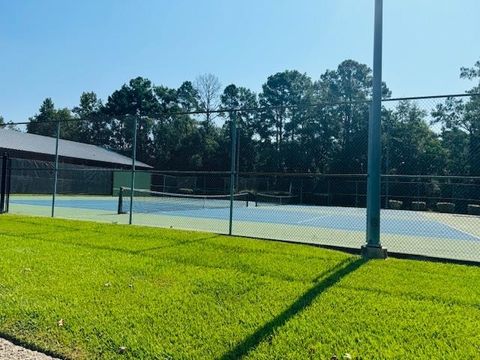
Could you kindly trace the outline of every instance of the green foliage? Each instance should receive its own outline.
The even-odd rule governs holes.
[[[442,174],[446,166],[446,160],[447,156],[446,151],[442,146],[440,138],[430,128],[426,119],[427,113],[419,108],[417,104],[409,101],[401,101],[394,110],[387,114],[386,119],[383,125],[384,129],[384,147],[389,146],[384,151],[384,157],[388,155],[389,159],[389,173],[398,174]]]
[[[468,154],[465,161],[465,156],[457,158],[452,157],[453,162],[460,160],[466,163],[465,169],[467,170],[469,175],[480,175],[480,96],[473,96],[466,101],[462,100],[447,99],[444,104],[439,104],[436,109],[432,113],[436,123],[440,123],[444,130],[465,132],[468,140],[464,141],[458,137],[455,139],[463,143],[456,142],[454,147],[456,155]],[[478,84],[469,90],[467,93],[476,94],[480,93],[480,61],[477,61],[473,68],[461,68],[460,78],[471,80],[478,80]],[[464,150],[460,150],[462,146]]]
[[[68,139],[77,131],[75,129],[77,124],[73,122],[70,122],[73,118],[71,111],[66,108],[60,109],[56,109],[51,98],[46,98],[43,102],[38,113],[33,117],[29,119],[31,121],[27,125],[27,132],[47,136],[55,137],[57,133],[57,122],[61,122],[60,137]]]
[[[264,125],[263,132],[264,137],[273,138],[274,158],[275,169],[295,169],[299,164],[297,159],[290,157],[291,153],[291,145],[295,143],[301,137],[299,133],[307,119],[306,115],[307,113],[306,104],[312,103],[313,87],[312,81],[308,76],[297,71],[287,70],[268,77],[267,81],[262,87],[262,92],[259,97],[259,105],[268,109],[262,113],[261,118]],[[271,145],[267,142],[264,146]]]
[[[269,76],[258,95],[246,88],[231,84],[222,90],[218,78],[211,74],[200,75],[195,82],[185,81],[177,88],[155,85],[148,79],[140,77],[132,79],[110,95],[104,105],[94,92],[83,92],[79,105],[70,112],[66,109],[55,109],[52,99],[46,99],[27,127],[27,131],[54,137],[57,119],[74,119],[83,120],[62,125],[62,138],[99,145],[126,155],[131,155],[134,118],[138,120],[137,158],[161,170],[229,170],[231,137],[231,116],[235,113],[241,152],[239,162],[241,171],[310,172],[333,173],[366,173],[369,111],[368,101],[371,97],[372,71],[367,65],[346,59],[335,69],[325,71],[316,82],[306,74],[293,70],[286,70]],[[394,109],[386,104],[382,111],[383,172],[392,174],[480,175],[480,97],[473,96],[465,100],[447,99],[429,113],[413,101],[400,101]],[[461,68],[461,78],[472,81],[480,79],[478,62],[471,68]],[[383,98],[391,97],[391,90],[383,83]],[[480,93],[480,83],[467,92]],[[243,109],[232,113],[228,109]]]
[[[231,116],[236,116],[237,134],[238,140],[241,150],[239,154],[240,157],[239,162],[240,169],[255,170],[258,164],[258,153],[262,153],[261,145],[253,140],[254,136],[261,133],[263,125],[258,120],[258,118],[253,111],[238,111],[240,112],[230,113],[226,112],[223,116],[227,119],[223,127],[221,136],[223,143],[220,148],[223,149],[223,155],[224,161],[228,161],[230,148],[229,143],[231,140]],[[226,86],[221,97],[221,106],[225,109],[233,109],[238,108],[253,109],[258,107],[257,95],[248,89],[243,87],[238,87],[233,84]]]
[[[71,359],[112,359],[121,357],[127,359],[235,359],[243,357],[251,359],[324,359],[349,353],[353,359],[425,359],[446,358],[475,359],[480,345],[478,334],[480,288],[480,268],[474,267],[402,260],[372,261],[366,263],[355,256],[313,247],[172,230],[24,217],[0,216],[0,333],[23,343]],[[124,355],[117,354],[124,347]]]
[[[94,92],[85,92],[81,94],[79,106],[74,107],[72,111],[77,118],[83,121],[76,122],[76,128],[69,138],[71,140],[108,147],[111,145],[109,140],[113,137],[113,133],[110,127],[110,118],[105,114],[105,110],[102,102]]]

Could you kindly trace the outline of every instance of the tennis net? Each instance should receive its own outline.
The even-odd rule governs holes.
[[[171,211],[199,210],[202,209],[221,209],[230,207],[230,195],[198,195],[160,192],[143,189],[134,189],[133,194],[132,212],[137,213],[159,213]],[[131,192],[130,188],[120,188],[118,204],[118,214],[128,213],[130,208],[130,196]],[[233,207],[248,207],[249,193],[239,193],[233,195]]]
[[[257,193],[255,196],[255,206],[262,206],[283,205],[287,205],[296,204],[298,201],[298,196],[292,195],[281,195],[262,193]]]

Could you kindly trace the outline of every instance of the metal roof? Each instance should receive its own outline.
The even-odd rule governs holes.
[[[51,155],[55,155],[55,146],[56,138],[27,133],[6,129],[0,129],[0,148]],[[64,157],[103,162],[121,165],[131,165],[132,159],[98,146],[83,143],[59,139],[59,156]],[[153,168],[145,163],[137,161],[136,165],[140,167]]]

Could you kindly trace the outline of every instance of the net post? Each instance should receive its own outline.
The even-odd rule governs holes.
[[[118,205],[118,209],[117,213],[119,214],[123,214],[123,192],[124,188],[120,186],[119,191]]]
[[[235,113],[231,111],[230,115],[231,121],[231,160],[230,183],[230,200],[229,223],[229,235],[232,235],[233,217],[233,208],[235,181],[235,177],[236,155],[236,124]]]
[[[56,129],[55,154],[54,173],[53,191],[52,194],[51,217],[55,217],[55,206],[57,189],[58,177],[58,165],[59,157],[58,150],[59,146],[60,128],[60,122],[58,119]]]
[[[6,193],[7,167],[8,157],[7,153],[5,153],[2,158],[2,164],[0,191],[0,213],[5,213],[6,207],[5,200],[6,202]]]
[[[381,178],[380,174],[381,166],[381,108],[382,86],[382,36],[383,0],[375,0],[374,50],[373,63],[373,90],[368,133],[368,167],[367,190],[367,218],[366,245],[362,246],[361,252],[363,257],[368,258],[387,258],[387,250],[382,247],[380,240],[380,211],[381,197],[380,188]]]
[[[134,116],[133,128],[132,149],[132,161],[130,191],[129,217],[129,225],[131,225],[133,220],[133,201],[135,180],[136,164],[136,155],[137,133],[137,116]]]

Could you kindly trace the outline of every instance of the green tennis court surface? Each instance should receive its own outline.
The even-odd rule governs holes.
[[[253,202],[248,203],[243,199],[235,202],[233,217],[233,233],[237,235],[355,248],[359,248],[365,242],[365,209],[359,208],[289,205],[273,206],[272,204],[256,207]],[[480,261],[480,236],[479,217],[462,215],[394,210],[383,210],[381,224],[383,245],[393,252],[475,261]],[[146,205],[141,199],[134,199],[133,224],[224,233],[228,231],[229,210],[227,201],[223,199],[221,206],[217,200],[201,200],[201,206],[194,206],[183,199],[161,199],[151,198]],[[115,197],[101,196],[58,196],[56,203],[56,216],[66,218],[118,223],[128,223],[128,214],[117,214],[119,200]],[[51,196],[23,196],[17,195],[10,198],[10,210],[13,213],[50,216]]]

